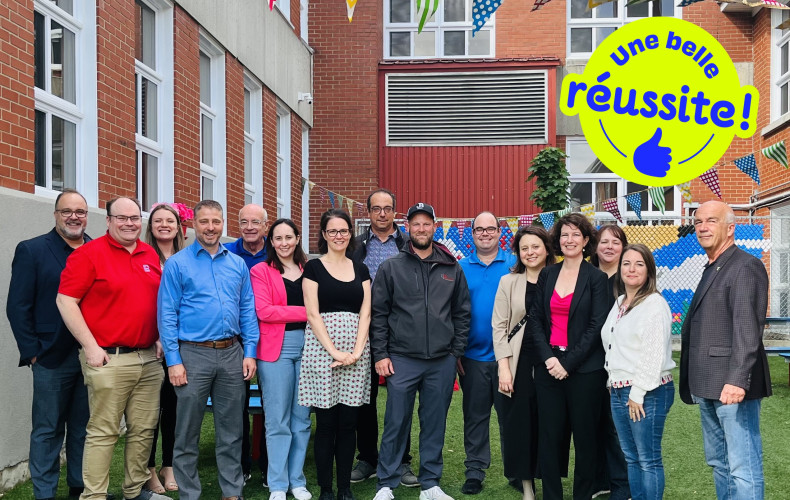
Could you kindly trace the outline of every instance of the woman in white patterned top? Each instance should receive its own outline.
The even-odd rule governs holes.
[[[651,251],[641,243],[627,246],[621,257],[619,279],[617,283],[618,298],[610,312],[601,332],[606,358],[605,367],[608,373],[608,384],[611,392],[611,409],[620,442],[628,467],[628,478],[633,499],[662,499],[665,481],[661,450],[661,443],[666,417],[674,399],[674,387],[670,370],[675,367],[671,351],[671,312],[667,303],[656,287],[656,266]]]

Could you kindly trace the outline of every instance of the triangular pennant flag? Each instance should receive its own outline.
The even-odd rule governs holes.
[[[447,238],[449,230],[450,229],[452,225],[452,221],[448,220],[442,220],[442,225],[444,238]]]
[[[321,198],[321,204],[324,205],[325,205],[326,201],[327,191],[325,188],[321,187],[320,186]]]
[[[364,207],[363,203],[359,202],[356,202],[357,214],[358,217],[362,217],[363,213]]]
[[[552,0],[535,0],[534,7],[530,10],[535,11],[539,9],[550,1]]]
[[[345,199],[344,196],[340,195],[341,194],[336,194],[337,207],[341,209],[344,207],[344,203]]]
[[[421,33],[424,26],[427,21],[432,18],[438,9],[439,5],[439,0],[416,0],[417,9],[416,10],[418,22],[418,33]]]
[[[714,166],[712,168],[703,173],[700,177],[701,179],[718,198],[722,199],[718,175],[717,170]]]
[[[761,183],[758,169],[757,169],[755,157],[753,153],[748,155],[734,160],[734,164],[742,171],[748,175],[759,185]]]
[[[354,200],[347,198],[346,200],[347,208],[349,215],[351,215],[353,214],[353,210]]]
[[[588,10],[591,10],[596,7],[612,1],[614,0],[588,0]]]
[[[786,168],[788,168],[788,163],[784,141],[781,141],[777,143],[762,149],[761,152],[766,158],[774,160],[778,162]]]
[[[501,4],[503,0],[473,0],[473,10],[472,14],[473,20],[473,27],[472,36],[483,27],[490,17],[498,8]]]
[[[314,182],[310,181],[308,181],[308,187],[310,194],[314,188],[316,184]]]
[[[269,5],[270,11],[272,11],[274,6],[275,0],[269,0]],[[287,0],[280,0],[283,1],[289,1]]]
[[[513,234],[517,232],[519,226],[518,222],[518,218],[514,217],[510,217],[506,219],[507,224]]]
[[[681,1],[678,5],[678,7],[686,7],[693,4],[704,0],[681,0]]]
[[[677,185],[678,189],[680,190],[681,194],[686,202],[690,203],[693,201],[690,188],[690,181]]]
[[[353,15],[357,0],[346,0],[347,8],[347,15],[349,22],[352,22]],[[284,0],[287,1],[289,0]]]
[[[519,227],[521,227],[531,225],[534,218],[534,215],[530,214],[531,215],[521,215],[518,217],[518,221]]]
[[[306,184],[306,180],[303,176],[301,179],[301,182],[300,193],[301,195],[304,191],[304,189]]]
[[[585,215],[591,223],[594,221],[595,215],[595,209],[594,204],[585,204],[580,207],[580,209],[581,213]]]
[[[777,0],[743,0],[743,3],[751,7],[764,7],[774,9],[786,10],[790,9],[790,6],[785,5]]]
[[[557,217],[559,218],[563,217],[568,214],[571,213],[571,208],[569,207],[567,208],[556,212]]]
[[[603,201],[603,205],[604,209],[613,215],[618,221],[622,223],[623,221],[619,210],[618,203],[616,198],[611,198],[613,199],[608,199]]]
[[[542,213],[538,214],[539,217],[544,227],[548,232],[554,224],[555,215],[552,211],[548,213]]]
[[[640,221],[641,219],[641,205],[642,207],[641,197],[640,193],[631,193],[626,196],[626,199],[629,205],[635,213]]]
[[[464,229],[465,229],[467,225],[467,221],[465,220],[457,220],[456,222],[456,226],[458,229],[459,235],[463,236]]]
[[[329,191],[328,193],[330,201],[332,208],[335,208],[335,195],[333,192]]]
[[[660,187],[652,187],[647,190],[651,198],[654,205],[664,214],[665,210],[665,199],[664,188],[659,186]]]

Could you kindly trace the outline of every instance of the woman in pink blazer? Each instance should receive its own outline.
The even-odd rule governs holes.
[[[259,322],[260,336],[257,353],[259,382],[262,388],[266,438],[269,461],[267,476],[269,482],[270,500],[285,500],[288,489],[299,500],[311,498],[302,471],[311,430],[310,408],[298,405],[298,384],[306,318],[302,288],[302,270],[306,257],[301,247],[298,227],[289,219],[278,219],[271,226],[265,244],[267,260],[251,268],[251,279]]]

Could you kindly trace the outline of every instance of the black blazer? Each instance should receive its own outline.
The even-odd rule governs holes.
[[[12,270],[6,312],[20,352],[19,366],[27,365],[33,357],[37,357],[37,362],[48,368],[56,368],[68,355],[76,355],[78,344],[70,332],[65,326],[55,302],[59,285],[61,273],[65,266],[66,260],[72,250],[54,228],[49,233],[21,242],[17,245],[12,264]],[[85,234],[85,241],[90,241],[89,237]]]
[[[705,287],[696,289],[692,305],[683,322],[680,373],[680,396],[685,403],[692,404],[691,394],[704,398],[718,400],[725,384],[731,384],[746,390],[746,399],[757,399],[771,395],[770,373],[763,343],[763,336],[766,317],[769,281],[765,267],[759,259],[733,245],[722,253],[714,264],[713,275]]]
[[[605,355],[600,338],[600,331],[609,312],[607,296],[612,294],[607,275],[584,260],[580,265],[579,273],[570,308],[568,324],[568,348],[561,364],[569,374],[575,371],[587,373],[604,368]],[[537,365],[544,366],[546,360],[554,356],[549,343],[551,331],[551,317],[550,302],[563,262],[544,268],[539,275],[536,292],[531,311],[528,326],[535,357],[532,361]]]

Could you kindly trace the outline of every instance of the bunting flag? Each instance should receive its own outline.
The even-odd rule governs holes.
[[[650,0],[628,0],[626,4],[626,6],[630,6],[640,4],[646,2]]]
[[[339,194],[336,194],[337,207],[341,209],[343,209],[344,205],[345,197]]]
[[[678,7],[686,7],[693,4],[704,0],[681,0],[681,1],[678,5]]]
[[[502,0],[473,0],[473,27],[472,36],[474,37],[475,33],[481,29],[498,8],[501,4]]]
[[[520,215],[518,218],[518,223],[520,227],[527,226],[531,225],[533,220],[534,220],[534,215],[530,214],[531,215]]]
[[[362,217],[363,215],[364,206],[363,203],[359,202],[356,202],[357,214],[358,217]]]
[[[443,220],[441,221],[442,225],[444,238],[447,238],[448,233],[452,225],[452,221],[448,220]]]
[[[748,155],[734,160],[734,163],[738,169],[750,176],[759,186],[761,182],[758,169],[757,169],[755,157],[753,153]]]
[[[539,9],[546,4],[551,0],[535,0],[534,7],[530,10],[535,11]]]
[[[303,177],[301,177],[301,181],[300,194],[303,194],[306,183],[306,179]]]
[[[514,217],[510,217],[506,219],[507,224],[513,234],[515,234],[518,230],[519,225],[518,222],[518,218]]]
[[[465,220],[457,220],[456,222],[456,226],[458,229],[459,235],[462,236],[465,228],[467,225],[467,221]]]
[[[543,213],[538,214],[539,217],[544,227],[548,232],[554,224],[555,216],[553,212]]]
[[[424,26],[427,21],[432,18],[438,9],[439,5],[439,0],[416,0],[418,24],[418,33],[421,33]]]
[[[274,6],[275,0],[269,0],[269,5],[270,11],[272,11]],[[286,0],[281,0],[284,1],[288,1]]]
[[[641,193],[634,193],[626,195],[626,199],[632,210],[634,211],[640,221],[641,219],[642,221],[641,214],[642,203],[641,198]]]
[[[659,186],[660,187],[652,187],[647,190],[652,200],[654,205],[664,214],[665,210],[665,197],[664,188]]]
[[[778,162],[787,169],[788,167],[788,163],[784,141],[782,141],[762,149],[761,152],[766,158],[774,160]]]
[[[719,199],[722,199],[717,169],[713,167],[702,174],[700,178]]]
[[[595,209],[594,204],[585,204],[587,205],[582,205],[580,208],[581,213],[586,216],[591,223],[594,221],[595,215]]]
[[[790,28],[790,18],[787,19],[775,27],[775,29],[782,30]]]
[[[764,7],[774,9],[789,10],[790,6],[785,5],[780,2],[776,0],[743,0],[743,3],[751,7]]]
[[[346,198],[347,208],[349,215],[351,215],[353,214],[353,210],[354,200],[350,199],[351,198]]]
[[[604,209],[610,213],[621,223],[623,222],[619,209],[617,199],[613,198],[609,199],[603,201],[603,205]]]
[[[321,187],[320,189],[321,195],[321,204],[325,206],[327,194],[327,190],[325,188]]]
[[[331,191],[328,192],[328,193],[330,201],[332,208],[335,208],[335,194]]]
[[[352,22],[353,15],[357,0],[346,0],[347,8],[347,14],[349,22]]]
[[[594,8],[609,2],[614,1],[612,0],[588,0],[588,11],[593,9]]]
[[[690,185],[691,181],[686,182],[678,185],[677,186],[681,193],[684,199],[688,203],[692,203],[693,200],[690,189]]]
[[[558,218],[564,217],[566,215],[572,212],[570,207],[567,208],[562,210],[557,211],[556,214]]]
[[[308,181],[308,185],[309,193],[310,194],[314,188],[316,184],[314,182],[310,181]]]

